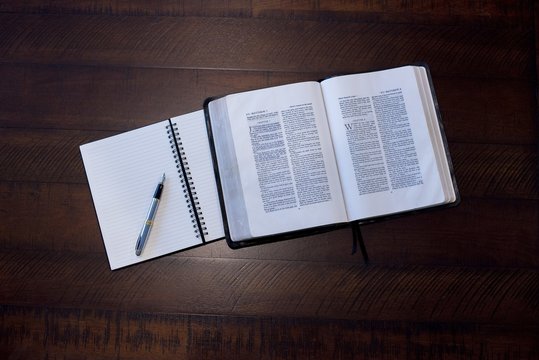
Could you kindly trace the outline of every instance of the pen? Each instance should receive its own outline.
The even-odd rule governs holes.
[[[162,177],[155,190],[151,204],[147,214],[146,219],[137,240],[135,250],[136,255],[140,256],[147,240],[156,214],[164,184],[165,174],[163,173]]]

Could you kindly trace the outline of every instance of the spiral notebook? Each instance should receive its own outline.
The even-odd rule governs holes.
[[[114,136],[79,146],[82,156],[98,220],[110,266],[113,270],[225,237],[203,111],[197,111]],[[141,255],[135,255],[135,243],[146,216],[155,187],[164,172],[166,177],[158,211],[149,238]]]

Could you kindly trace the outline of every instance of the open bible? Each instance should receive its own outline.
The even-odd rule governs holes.
[[[234,248],[292,236],[328,226],[340,225],[356,221],[369,222],[384,217],[427,208],[458,203],[459,196],[428,68],[424,66],[406,66],[381,71],[333,77],[319,82],[303,82],[233,94],[206,101],[205,111],[227,243]]]

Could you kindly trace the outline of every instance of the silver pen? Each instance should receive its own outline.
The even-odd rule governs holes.
[[[137,256],[140,256],[144,247],[146,243],[151,229],[153,224],[159,203],[164,184],[165,178],[165,174],[163,173],[162,177],[155,190],[151,204],[147,214],[146,219],[137,240],[135,250]]]

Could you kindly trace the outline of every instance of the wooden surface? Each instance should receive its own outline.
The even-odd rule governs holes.
[[[124,358],[257,359],[468,358],[505,359],[539,358],[539,202],[537,128],[537,36],[539,13],[532,1],[325,1],[205,1],[201,2],[88,0],[80,1],[0,1],[0,359],[93,359]],[[200,108],[206,97],[295,81],[316,79],[339,73],[363,71],[424,60],[430,65],[462,196],[461,206],[364,226],[363,235],[372,262],[366,266],[359,255],[351,255],[351,231],[347,229],[284,242],[232,251],[221,241],[114,272],[109,269],[78,148],[79,145]]]

